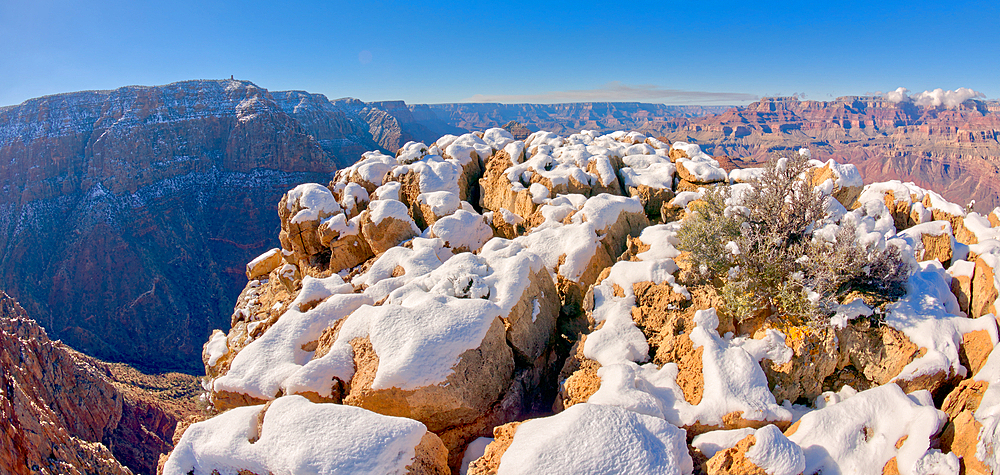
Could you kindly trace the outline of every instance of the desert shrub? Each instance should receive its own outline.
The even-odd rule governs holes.
[[[848,224],[841,226],[831,242],[815,237],[813,232],[827,223],[826,206],[829,197],[814,189],[808,178],[809,163],[805,156],[793,155],[770,160],[760,177],[751,183],[752,188],[736,207],[729,187],[722,186],[705,191],[703,201],[692,206],[692,214],[683,221],[678,234],[678,249],[690,252],[691,263],[703,278],[716,280],[721,286],[720,292],[727,311],[740,322],[761,314],[776,313],[791,324],[820,324],[827,321],[840,297],[854,291],[876,294],[892,300],[901,296],[909,272],[896,247],[888,246],[883,250],[859,243],[855,228]]]

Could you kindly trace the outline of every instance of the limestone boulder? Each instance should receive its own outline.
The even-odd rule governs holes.
[[[813,168],[811,172],[811,182],[814,187],[828,187],[829,194],[846,208],[851,209],[859,197],[863,187],[863,182],[857,168],[852,164],[839,164],[831,159],[821,167]]]
[[[493,237],[493,231],[483,216],[471,211],[460,209],[435,221],[430,230],[430,236],[444,240],[445,246],[451,249],[457,254],[463,252],[476,252]]]
[[[343,211],[333,194],[325,186],[313,183],[306,183],[298,186],[286,193],[279,204],[278,209],[281,225],[279,236],[282,248],[293,253],[293,262],[314,265],[319,264],[319,256],[325,254],[326,249],[322,244],[318,232],[321,221]]]
[[[283,264],[283,261],[280,249],[273,248],[254,259],[246,265],[246,274],[248,279],[251,280],[267,275],[276,268]]]
[[[491,289],[477,273],[486,271],[477,255],[463,254],[449,260],[447,266],[394,292],[383,305],[363,306],[352,314],[338,331],[330,356],[350,355],[354,369],[345,403],[366,408],[382,414],[412,418],[424,422],[432,432],[470,423],[485,413],[510,385],[514,363],[499,305],[487,300]]]
[[[427,475],[444,475],[450,473],[447,463],[447,452],[440,439],[419,422],[409,419],[389,417],[358,408],[337,404],[316,404],[297,394],[278,398],[266,404],[236,408],[191,426],[178,441],[177,447],[164,463],[163,473],[189,473],[196,469],[208,472],[231,471],[247,474],[292,473],[307,467],[318,473],[341,471],[349,473],[401,473]],[[294,441],[295,455],[289,458],[289,441]]]
[[[949,266],[954,253],[953,245],[952,224],[948,221],[938,220],[915,225],[899,232],[898,236],[908,241],[914,249],[916,261],[923,261],[935,259],[945,266]]]
[[[804,327],[785,327],[786,343],[793,351],[793,356],[789,361],[782,364],[766,361],[763,367],[776,399],[794,401],[800,398],[814,399],[826,390],[824,382],[836,371],[840,359],[837,335],[832,327],[817,329]]]
[[[974,268],[972,280],[972,294],[969,305],[969,316],[974,318],[988,313],[997,314],[997,309],[995,305],[998,295],[996,270],[1000,262],[995,256],[989,255],[984,255],[976,258]]]
[[[408,209],[402,202],[394,200],[376,200],[371,202],[367,210],[362,213],[360,221],[362,236],[375,255],[380,254],[405,241],[419,235],[420,231],[408,213]]]
[[[967,315],[971,314],[971,304],[973,292],[972,283],[975,271],[975,262],[971,262],[964,260],[957,260],[948,268],[948,273],[951,277],[950,289],[955,296],[962,312],[966,313]]]
[[[948,422],[945,426],[940,437],[942,449],[958,454],[963,473],[971,475],[982,475],[993,474],[992,470],[977,457],[977,448],[982,427],[981,423],[975,419],[975,414],[989,385],[988,381],[979,381],[972,379],[961,381],[949,394],[940,408],[948,415]]]

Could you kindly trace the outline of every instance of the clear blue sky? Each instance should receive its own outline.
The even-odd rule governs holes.
[[[1000,2],[822,2],[707,1],[686,3],[566,2],[282,2],[142,1],[0,0],[0,105],[17,104],[31,97],[88,89],[111,89],[126,85],[154,85],[189,79],[237,77],[272,90],[301,89],[335,98],[349,96],[368,101],[401,99],[413,104],[489,100],[508,102],[568,102],[576,100],[634,100],[675,104],[745,104],[754,96],[801,93],[818,100],[905,87],[914,92],[937,88],[972,88],[992,98],[1000,98]]]

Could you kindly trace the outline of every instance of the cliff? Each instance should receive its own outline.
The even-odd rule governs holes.
[[[45,331],[30,318],[14,299],[0,292],[0,364],[3,376],[0,380],[0,463],[0,472],[17,474],[155,473],[159,454],[168,452],[173,446],[172,437],[181,411],[165,411],[158,401],[136,396],[140,390],[132,387],[130,392],[123,392],[127,387],[109,377],[101,363],[79,354],[60,342],[49,340]],[[191,380],[177,385],[177,390],[186,386],[190,396]]]
[[[38,98],[0,110],[0,275],[6,290],[55,336],[90,355],[157,368],[194,370],[189,362],[199,354],[198,342],[225,320],[219,317],[242,285],[241,263],[272,244],[278,221],[267,211],[286,188],[304,180],[327,178],[336,168],[336,159],[264,90],[244,81],[191,81],[156,87],[127,87],[112,91],[91,91]],[[323,123],[328,134],[343,123],[331,118],[321,124],[309,123],[317,131]],[[329,151],[367,149],[370,143],[334,148],[326,141]]]

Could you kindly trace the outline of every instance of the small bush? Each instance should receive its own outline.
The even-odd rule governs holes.
[[[902,295],[908,271],[896,247],[888,246],[885,250],[871,249],[859,242],[854,227],[849,225],[840,226],[833,243],[814,238],[814,231],[826,224],[826,196],[814,189],[808,178],[809,163],[805,156],[793,155],[769,161],[761,177],[751,183],[752,189],[742,200],[742,206],[733,206],[731,188],[722,185],[706,191],[702,201],[692,206],[693,213],[684,220],[678,233],[679,249],[690,252],[691,263],[703,278],[715,279],[723,286],[720,290],[727,312],[740,321],[764,314],[776,313],[792,324],[820,324],[827,321],[840,297],[854,291],[878,295],[885,299],[895,299]]]

